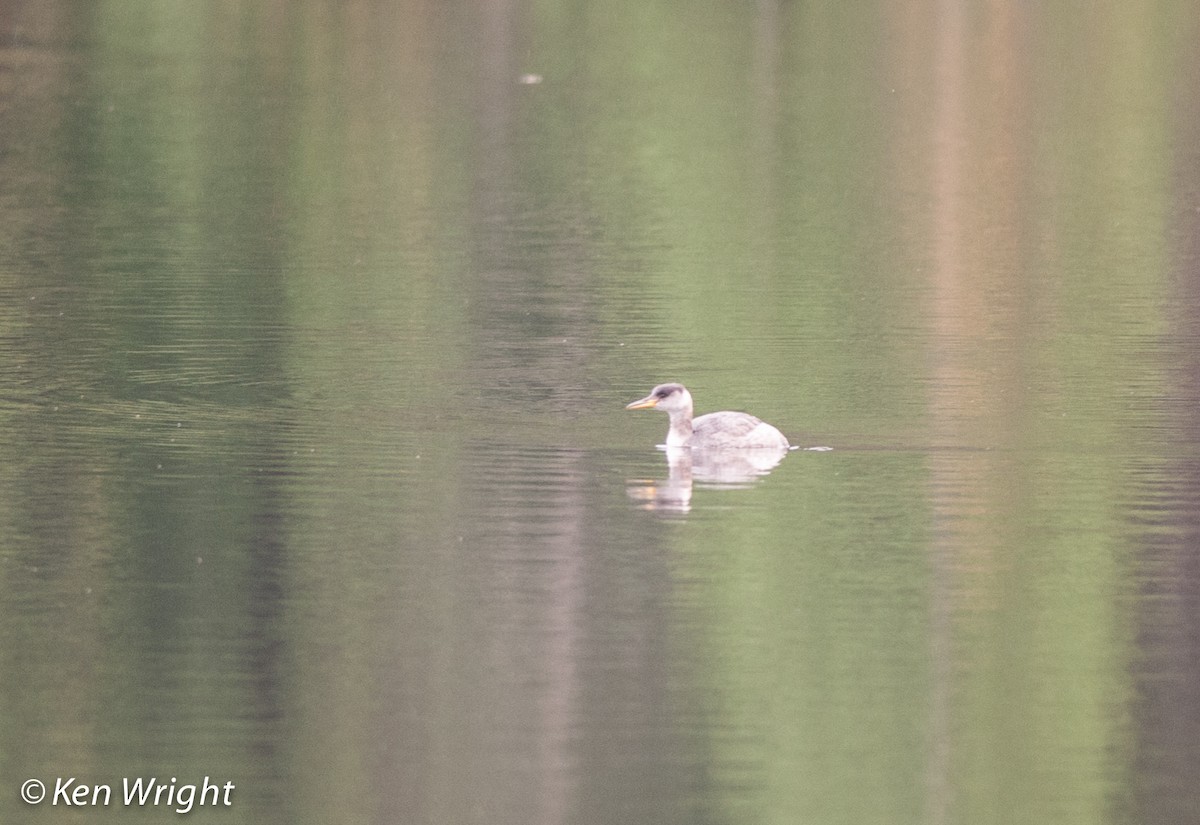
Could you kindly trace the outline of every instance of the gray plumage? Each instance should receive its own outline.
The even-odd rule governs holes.
[[[670,383],[656,386],[647,397],[628,404],[626,409],[656,409],[668,412],[670,423],[666,446],[686,446],[696,449],[762,449],[789,450],[789,442],[778,429],[750,414],[730,411],[716,412],[693,418],[693,402],[690,393],[682,384]]]

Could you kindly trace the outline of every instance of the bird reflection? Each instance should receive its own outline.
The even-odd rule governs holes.
[[[710,489],[735,489],[748,487],[773,470],[790,451],[786,446],[772,448],[707,450],[675,446],[661,447],[667,455],[668,478],[660,480],[632,480],[627,483],[627,495],[643,509],[665,513],[683,514],[690,511],[692,492],[694,484]]]

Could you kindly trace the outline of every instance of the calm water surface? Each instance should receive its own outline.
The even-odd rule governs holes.
[[[1181,823],[1200,817],[1200,193],[1200,19],[1190,3],[1102,3],[1087,14],[981,5],[614,4],[579,10],[513,2],[484,6],[54,3],[0,5],[0,821],[93,822],[100,813],[52,799],[59,779],[114,787],[108,817],[161,822],[175,807],[123,805],[122,780],[235,783],[231,806],[195,807],[194,821],[309,823]],[[666,416],[621,408],[664,380],[686,381],[700,410],[749,409],[804,445],[763,476],[680,461],[662,450]],[[47,783],[45,802],[21,800],[27,778]]]

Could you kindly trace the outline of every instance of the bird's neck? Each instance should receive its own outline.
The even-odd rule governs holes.
[[[667,447],[680,447],[688,445],[693,433],[692,412],[690,408],[670,413],[670,425],[666,443]]]

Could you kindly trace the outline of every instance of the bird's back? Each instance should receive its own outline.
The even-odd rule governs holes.
[[[746,413],[727,411],[722,411],[701,416],[694,419],[691,446],[703,448],[762,448],[787,449],[789,445],[787,440],[779,430],[754,416]]]

